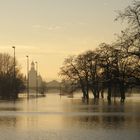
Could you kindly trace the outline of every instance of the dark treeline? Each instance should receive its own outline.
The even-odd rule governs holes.
[[[79,56],[71,56],[65,59],[63,66],[61,67],[60,74],[62,76],[64,85],[68,86],[68,82],[70,86],[71,85],[70,91],[74,91],[78,89],[82,90],[84,100],[89,98],[89,91],[93,92],[94,98],[99,98],[100,94],[103,98],[103,94],[106,89],[107,93],[107,97],[108,101],[111,101],[111,97],[113,96],[117,97],[121,97],[121,102],[124,102],[125,98],[125,94],[128,89],[135,87],[140,87],[140,1],[134,1],[132,5],[127,7],[124,11],[120,11],[116,19],[114,20],[120,20],[128,22],[128,26],[125,30],[121,31],[121,34],[116,38],[118,39],[111,44],[101,43],[97,49],[88,51],[78,55]]]
[[[4,53],[0,53],[0,98],[3,99],[16,99],[18,97],[18,93],[22,91],[25,88],[24,83],[24,79],[22,74],[21,74],[16,61],[14,64],[14,58],[12,57],[8,54]],[[15,71],[14,69],[15,67]]]

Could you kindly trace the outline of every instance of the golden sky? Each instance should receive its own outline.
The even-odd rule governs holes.
[[[21,71],[26,74],[26,55],[29,55],[30,61],[38,61],[39,68],[39,72],[46,80],[58,79],[58,73],[64,59],[69,55],[74,55],[90,49],[93,49],[103,42],[111,43],[115,39],[114,34],[119,33],[125,26],[119,22],[114,22],[114,19],[117,15],[116,11],[121,10],[132,3],[132,0],[0,0],[0,52],[7,52],[13,55],[13,51],[12,46],[16,46],[16,56],[21,67]]]

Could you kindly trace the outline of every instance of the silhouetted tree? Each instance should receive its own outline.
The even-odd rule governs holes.
[[[132,5],[127,7],[124,11],[120,11],[116,20],[121,19],[124,21],[127,21],[128,25],[128,28],[126,30],[122,31],[122,33],[118,40],[117,41],[119,45],[125,54],[126,56],[127,54],[127,60],[128,58],[130,63],[131,61],[131,68],[129,64],[129,81],[132,81],[128,83],[131,85],[138,85],[140,77],[140,1],[134,1]]]
[[[83,71],[82,72],[81,67],[79,70],[79,64],[77,64],[78,60],[75,58],[77,57],[71,56],[69,58],[65,59],[64,63],[60,70],[60,73],[59,73],[63,78],[63,79],[67,81],[67,80],[71,83],[78,83],[76,84],[80,86],[77,87],[80,87],[82,91],[83,95],[83,98],[87,98],[88,100],[88,95],[87,90],[88,90],[85,83],[85,79]]]
[[[121,19],[123,21],[127,21],[128,24],[131,31],[132,30],[134,32],[139,32],[140,30],[140,1],[133,1],[132,5],[127,7],[126,7],[124,11],[120,11],[119,10],[118,15],[115,20]]]
[[[140,1],[134,1],[132,6],[128,6],[124,11],[125,12],[119,12],[118,16],[116,20],[120,19],[124,20],[128,22],[128,28],[123,31],[121,31],[121,35],[119,35],[116,41],[110,45],[110,44],[103,43],[99,45],[98,49],[97,49],[93,51],[88,51],[79,55],[74,57],[70,57],[66,59],[65,60],[64,64],[61,69],[60,75],[63,76],[64,80],[68,81],[75,84],[76,86],[81,88],[83,93],[83,97],[88,99],[89,97],[88,92],[89,94],[89,90],[91,90],[94,96],[94,98],[99,98],[100,92],[102,93],[104,92],[102,91],[107,90],[107,98],[109,102],[111,102],[111,98],[112,96],[116,97],[117,96],[121,97],[121,102],[124,102],[125,98],[125,94],[127,90],[128,89],[134,86],[139,85],[140,79]],[[103,93],[102,95],[103,98]]]
[[[16,61],[15,68],[16,68],[15,71],[15,77],[14,74],[14,58],[10,56],[11,55],[5,53],[5,54],[0,53],[0,97],[3,98],[17,98],[19,92],[20,92],[25,88],[23,79],[23,75],[21,74],[17,65],[17,63]]]

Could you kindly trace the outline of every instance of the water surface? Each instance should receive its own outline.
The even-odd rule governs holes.
[[[57,94],[48,94],[45,98],[31,99],[28,101],[25,99],[21,99],[15,102],[11,101],[0,101],[0,140],[95,140],[140,140],[140,97],[128,97],[126,103],[122,105],[117,101],[111,105],[110,105],[104,100],[97,101],[91,100],[87,103],[83,103],[81,99],[81,95],[75,96],[75,98],[68,98],[65,96],[61,97]]]

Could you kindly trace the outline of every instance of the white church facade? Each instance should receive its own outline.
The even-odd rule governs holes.
[[[42,77],[41,76],[37,74],[37,72],[35,68],[35,64],[33,61],[31,64],[31,68],[29,72],[29,89],[34,89],[35,91],[37,87],[38,89],[41,88],[42,84]]]

